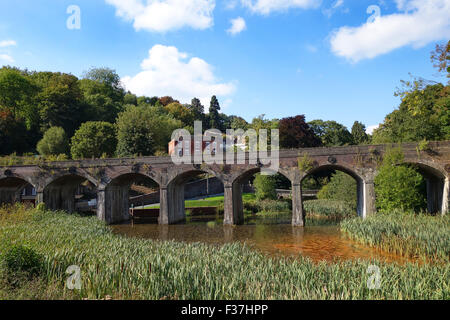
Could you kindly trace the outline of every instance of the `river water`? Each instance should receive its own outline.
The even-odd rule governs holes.
[[[164,226],[153,223],[130,223],[111,226],[114,233],[134,237],[158,240],[171,240],[187,242],[199,242],[211,244],[221,244],[238,241],[271,256],[287,256],[294,257],[300,254],[309,257],[315,261],[328,261],[352,259],[365,259],[370,260],[374,258],[381,261],[402,263],[407,262],[406,258],[362,245],[347,238],[341,233],[338,225],[293,227],[289,223],[289,216],[279,217],[275,219],[265,219],[254,216],[246,217],[244,225],[234,226],[223,226],[221,218],[216,216],[207,216],[205,217],[194,217],[188,218],[185,224]]]

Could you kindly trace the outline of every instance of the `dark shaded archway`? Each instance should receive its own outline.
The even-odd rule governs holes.
[[[231,188],[225,188],[225,206],[229,206],[228,211],[234,213],[231,215],[226,215],[224,218],[224,224],[233,224],[238,225],[244,223],[244,209],[243,200],[244,186],[248,184],[249,180],[256,174],[261,172],[261,168],[257,167],[256,168],[252,168],[243,172],[232,181]],[[296,226],[298,222],[298,217],[293,213],[292,222]],[[292,206],[294,212],[295,210],[295,204],[296,202],[295,195],[293,195]],[[290,181],[290,180],[287,176],[280,172],[277,173],[282,176],[286,179]],[[291,181],[291,190],[295,188]],[[273,175],[278,174],[274,172]]]
[[[357,214],[361,217],[365,217],[367,212],[366,203],[366,192],[367,192],[363,178],[357,173],[353,170],[344,166],[331,164],[327,164],[315,168],[309,171],[301,180],[302,182],[309,177],[316,175],[322,176],[326,176],[331,177],[331,175],[338,171],[342,172],[348,175],[353,178],[356,182],[356,190],[348,190],[348,192],[356,192],[356,208]]]
[[[186,190],[187,184],[191,188],[205,189],[209,187],[205,184],[209,183],[207,179],[203,180],[198,176],[204,175],[209,176],[214,178],[214,183],[216,184],[215,189],[221,189],[221,194],[223,191],[223,183],[213,173],[201,170],[194,170],[186,171],[178,175],[168,183],[167,188],[167,207],[166,205],[167,214],[160,214],[161,224],[171,224],[185,221],[186,217],[185,200],[198,194],[208,196],[202,192],[195,192],[195,190]],[[210,194],[212,192],[206,192]]]
[[[408,163],[411,165],[421,174],[425,181],[426,186],[424,191],[426,198],[427,203],[426,208],[428,213],[435,214],[440,213],[445,214],[449,209],[448,199],[449,187],[449,180],[444,173],[444,171],[442,171],[438,168],[434,167],[429,164],[419,163]]]
[[[84,195],[88,196],[89,200],[96,199],[96,183],[93,179],[74,173],[72,174],[62,175],[47,183],[43,190],[43,200],[47,208],[53,210],[64,210],[70,213],[77,211],[76,204],[78,198]]]
[[[109,182],[104,191],[104,210],[99,210],[100,212],[104,212],[104,220],[108,223],[117,223],[131,219],[130,212],[130,187],[134,184],[143,184],[160,189],[158,183],[148,176],[140,173],[125,173],[116,177]],[[101,198],[98,203],[103,203]]]
[[[28,182],[24,179],[19,177],[12,176],[0,179],[0,205],[6,204],[10,204],[21,201],[21,194],[22,190],[28,186],[34,187]]]

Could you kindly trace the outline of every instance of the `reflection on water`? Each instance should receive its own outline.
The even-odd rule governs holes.
[[[390,254],[364,246],[343,237],[338,226],[320,226],[292,227],[289,223],[289,217],[279,218],[275,221],[266,218],[262,219],[254,216],[246,219],[245,224],[238,226],[224,226],[220,217],[208,216],[210,217],[196,217],[188,218],[186,224],[182,224],[166,226],[145,223],[139,224],[125,224],[112,226],[114,233],[135,237],[146,238],[158,240],[170,240],[190,242],[202,242],[212,244],[223,244],[229,242],[239,241],[272,256],[295,256],[299,254],[309,257],[315,261],[325,260],[330,261],[337,259],[370,259],[375,258],[386,261],[403,263],[407,260],[394,254]]]

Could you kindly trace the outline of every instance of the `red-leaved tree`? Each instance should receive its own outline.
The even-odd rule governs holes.
[[[304,115],[296,115],[298,116],[284,118],[280,120],[279,125],[279,135],[280,133],[279,142],[281,148],[295,148],[316,147],[321,146],[321,139],[315,135],[313,131],[307,123],[306,123]]]

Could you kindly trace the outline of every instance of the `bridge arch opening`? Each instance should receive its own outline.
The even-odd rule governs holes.
[[[439,169],[430,165],[422,163],[406,163],[412,166],[415,170],[421,174],[424,179],[424,183],[422,190],[423,195],[426,200],[426,204],[422,209],[426,210],[428,213],[435,214],[439,213],[444,214],[449,211],[449,204],[448,202],[450,189],[449,178]]]
[[[109,182],[104,191],[104,199],[100,199],[99,202],[104,201],[104,217],[99,217],[104,219],[108,223],[119,223],[121,222],[131,220],[130,209],[133,209],[133,213],[138,213],[138,210],[143,209],[149,205],[159,203],[159,184],[149,176],[139,173],[124,173],[114,178]],[[160,211],[161,210],[153,209],[148,211],[148,215],[142,215],[149,222],[156,222]]]
[[[184,222],[186,219],[186,201],[193,200],[206,200],[209,198],[222,195],[224,192],[224,187],[223,182],[212,173],[207,171],[194,169],[181,173],[171,180],[167,186],[168,211],[165,217],[161,217],[161,219],[168,219],[163,223],[175,223]],[[191,211],[191,221],[196,219],[195,215],[197,212],[203,215],[216,215],[218,212],[217,204],[221,201],[215,199],[209,206],[205,204],[199,204],[197,207],[194,203],[187,209]]]
[[[45,203],[46,207],[52,210],[63,210],[70,213],[77,212],[95,212],[97,204],[97,188],[96,183],[92,178],[74,173],[60,176],[47,183],[43,190],[43,202]]]
[[[29,202],[34,204],[36,200],[36,190],[34,186],[24,179],[20,177],[13,176],[0,179],[0,205],[8,204],[12,204],[16,202]]]
[[[319,193],[317,195],[334,200],[344,201],[353,208],[356,213],[361,217],[366,217],[365,198],[365,184],[363,178],[353,170],[339,165],[328,164],[317,167],[308,172],[301,180],[302,192],[306,189],[313,188]]]
[[[243,224],[245,219],[244,214],[244,203],[243,196],[246,194],[255,193],[255,188],[253,182],[257,174],[261,173],[261,168],[252,168],[242,173],[233,180],[231,187],[231,195],[225,198],[225,206],[229,206],[229,212],[233,213],[224,217],[224,224]],[[274,198],[286,202],[287,210],[292,210],[293,204],[289,194],[292,189],[292,181],[282,173],[278,172],[271,175],[275,181],[276,186],[280,187],[283,192],[275,190]]]

